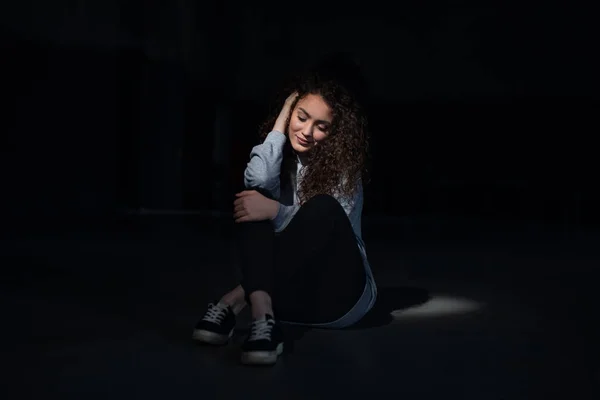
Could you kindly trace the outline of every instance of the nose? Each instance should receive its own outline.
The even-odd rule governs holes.
[[[307,124],[307,125],[302,131],[302,135],[306,138],[312,140],[314,127],[313,124]]]

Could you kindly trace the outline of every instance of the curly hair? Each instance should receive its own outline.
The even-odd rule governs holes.
[[[306,166],[302,171],[302,176],[299,182],[298,194],[301,205],[316,195],[325,194],[351,199],[356,192],[358,181],[367,182],[367,161],[369,153],[369,135],[366,115],[357,98],[348,88],[337,80],[317,72],[312,72],[302,77],[289,87],[284,95],[297,91],[299,95],[292,106],[286,122],[286,138],[291,115],[299,100],[310,94],[319,95],[332,110],[333,119],[327,138],[307,153]],[[291,146],[287,140],[281,172],[282,180],[294,173],[296,159]],[[272,129],[279,110],[276,109],[272,116],[259,127],[262,141]]]

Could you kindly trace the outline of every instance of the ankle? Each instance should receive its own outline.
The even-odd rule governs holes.
[[[272,309],[266,308],[256,308],[252,307],[252,319],[254,320],[258,320],[265,319],[266,315],[270,315],[274,318],[273,312]]]
[[[231,305],[232,310],[235,315],[238,315],[247,305],[247,303],[243,300],[233,305]]]
[[[247,305],[247,303],[243,300],[238,300],[224,297],[219,301],[220,303],[230,307],[235,315],[238,315]]]
[[[251,307],[251,311],[253,319],[260,319],[264,318],[268,314],[274,317],[271,298],[269,294],[265,292],[261,291],[256,291],[258,292],[253,292],[250,296]]]
[[[246,306],[247,304],[244,297],[245,294],[240,285],[225,295],[220,299],[220,303],[224,304],[231,307],[233,311],[236,315],[240,313]]]

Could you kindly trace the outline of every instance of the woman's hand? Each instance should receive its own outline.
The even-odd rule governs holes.
[[[278,131],[285,134],[286,130],[286,126],[285,125],[287,121],[289,114],[290,114],[292,105],[298,96],[298,92],[294,92],[287,98],[277,119],[273,128],[274,131]]]
[[[258,192],[253,190],[248,190],[236,194],[236,199],[234,202],[234,219],[236,223],[255,221],[260,221],[273,219],[277,214],[279,207],[279,203],[264,196]]]

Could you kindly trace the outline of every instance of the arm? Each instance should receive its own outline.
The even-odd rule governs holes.
[[[284,146],[286,141],[286,137],[284,133],[286,130],[286,122],[291,110],[292,105],[297,97],[297,93],[292,93],[286,100],[272,130],[267,136],[263,143],[254,147],[251,152],[250,156],[250,160],[244,173],[244,182],[246,188],[257,188],[265,190],[272,198],[278,199],[280,194],[280,172]]]
[[[283,149],[287,138],[280,132],[274,130],[268,134],[265,140],[262,144],[255,146],[252,150],[250,156],[250,160],[244,172],[244,183],[246,188],[259,188],[265,190],[275,199],[279,198],[280,186],[280,170],[283,157]]]

